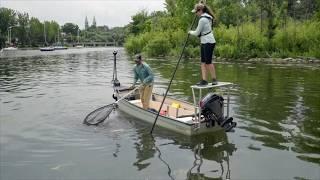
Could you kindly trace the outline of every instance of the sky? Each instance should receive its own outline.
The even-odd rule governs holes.
[[[149,12],[160,10],[164,10],[165,8],[164,4],[166,0],[0,0],[0,6],[16,10],[20,12],[24,12],[28,13],[30,17],[37,17],[40,21],[49,20],[54,20],[62,25],[68,22],[77,24],[80,28],[84,28],[84,23],[86,15],[91,26],[93,19],[94,15],[98,26],[106,25],[109,27],[114,27],[128,25],[131,21],[131,16],[142,10],[146,10]]]

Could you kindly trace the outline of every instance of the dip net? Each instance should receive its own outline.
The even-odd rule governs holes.
[[[103,106],[97,109],[86,116],[83,122],[84,124],[89,125],[97,125],[105,121],[105,119],[109,117],[112,111],[116,109],[116,105],[114,102],[113,104],[109,104],[105,106]]]

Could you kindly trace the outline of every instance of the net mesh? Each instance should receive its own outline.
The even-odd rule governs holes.
[[[116,104],[110,104],[99,108],[87,115],[83,122],[84,124],[89,125],[97,125],[105,121],[106,118],[109,117],[110,113],[116,108]]]

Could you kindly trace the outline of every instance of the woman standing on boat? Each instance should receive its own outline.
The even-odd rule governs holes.
[[[201,44],[201,71],[202,79],[201,81],[196,84],[198,85],[208,85],[207,76],[208,71],[209,71],[212,79],[212,85],[216,85],[217,83],[215,69],[214,65],[212,64],[213,54],[216,42],[212,31],[212,27],[214,16],[212,12],[209,7],[202,3],[197,3],[192,11],[192,12],[197,14],[196,15],[200,17],[198,24],[198,25],[195,31],[189,31],[188,33],[192,35],[197,36],[200,38]]]
[[[132,86],[134,87],[139,78],[142,84],[140,88],[140,98],[144,109],[148,109],[153,87],[154,77],[153,73],[151,69],[147,63],[143,62],[142,58],[140,54],[138,54],[137,56],[136,54],[135,61],[136,65],[135,65],[133,70],[134,72],[134,81]]]

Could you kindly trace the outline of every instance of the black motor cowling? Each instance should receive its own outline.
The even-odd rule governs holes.
[[[224,101],[223,97],[213,93],[209,93],[200,101],[200,105],[202,113],[204,116],[209,115],[213,116],[215,121],[219,122],[223,119],[224,109],[224,105],[223,101]]]
[[[222,96],[212,93],[208,93],[200,102],[200,106],[201,110],[206,122],[207,122],[207,127],[215,126],[216,123],[222,127],[227,131],[229,131],[234,127],[236,126],[236,123],[234,122],[232,117],[224,117],[224,99]]]

